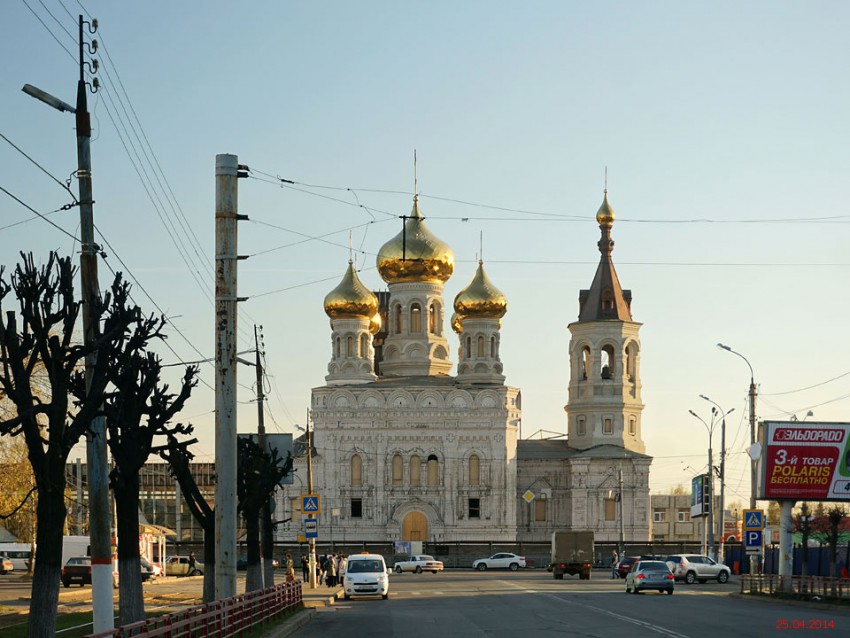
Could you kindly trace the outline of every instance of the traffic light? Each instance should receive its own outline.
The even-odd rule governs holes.
[[[711,486],[712,482],[712,478],[711,474],[706,474],[702,476],[703,482],[703,514],[709,514],[711,509],[712,491]]]

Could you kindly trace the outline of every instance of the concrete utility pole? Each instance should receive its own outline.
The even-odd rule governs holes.
[[[312,459],[312,445],[310,425],[310,415],[308,410],[306,426],[307,456],[307,468],[308,494],[313,494]],[[317,586],[316,571],[316,547],[315,538],[309,538],[309,570],[310,588],[314,590]],[[314,519],[314,514],[310,513],[307,518]]]
[[[624,528],[623,505],[623,473],[622,469],[619,469],[618,474],[618,488],[619,492],[618,496],[619,522],[619,540],[618,547],[619,555],[621,559],[625,556],[624,551]]]
[[[264,589],[274,586],[273,551],[273,543],[271,517],[271,496],[261,508],[259,525],[260,529],[262,563],[263,583]],[[255,361],[257,392],[258,422],[258,445],[265,452],[267,452],[264,421],[264,400],[263,373],[260,344],[260,333],[262,326],[254,326],[256,357]]]
[[[237,368],[237,303],[241,300],[237,295],[237,221],[247,218],[237,214],[238,202],[237,180],[240,175],[237,155],[219,154],[216,156],[215,283],[216,377],[215,381],[216,433],[215,450],[217,479],[215,493],[215,596],[217,600],[234,597],[236,593],[237,462],[236,457],[237,442],[236,403]]]

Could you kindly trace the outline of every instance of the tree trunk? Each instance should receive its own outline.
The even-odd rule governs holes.
[[[137,474],[131,477],[122,474],[114,485],[116,507],[118,542],[119,600],[119,610],[120,624],[123,625],[144,620],[145,614],[140,565],[139,534],[139,483]]]
[[[246,525],[247,565],[247,569],[245,591],[254,591],[263,589],[263,583],[262,566],[260,560],[259,516],[247,512],[244,518]]]
[[[273,533],[271,517],[270,499],[266,499],[261,510],[261,553],[263,560],[263,584],[266,589],[274,586],[274,577],[273,556],[274,550],[273,537]]]
[[[64,481],[59,485],[44,485],[44,481],[39,481],[37,544],[29,618],[29,638],[52,638],[55,634],[58,600],[62,563],[63,529],[66,512],[64,497]],[[50,478],[54,478],[55,472],[50,472]],[[64,479],[64,467],[61,475]]]
[[[208,516],[208,523],[203,525],[204,533],[204,560],[203,603],[209,603],[215,601],[215,567],[216,563],[215,550],[215,533],[214,512]]]

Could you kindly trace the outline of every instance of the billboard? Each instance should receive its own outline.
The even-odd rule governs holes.
[[[850,497],[850,423],[787,422],[765,421],[761,428],[762,449],[759,465],[759,499],[775,499],[831,501],[847,501]]]
[[[266,447],[268,451],[277,450],[279,457],[283,459],[292,454],[293,446],[293,438],[292,434],[284,433],[265,434]],[[294,476],[292,471],[279,483],[282,485],[292,485],[294,482]],[[258,434],[245,434],[239,433],[237,437],[246,437],[251,439],[256,443],[258,439]]]
[[[692,478],[691,509],[690,514],[692,519],[703,516],[707,513],[706,506],[708,502],[704,489],[705,483],[705,475],[699,475]]]

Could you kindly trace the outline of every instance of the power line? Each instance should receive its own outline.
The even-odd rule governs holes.
[[[60,47],[71,57],[72,61],[76,64],[77,60],[73,54],[59,39],[52,30],[26,1],[27,0],[22,0],[23,3],[48,32]]]
[[[0,132],[0,136],[11,146],[39,169],[46,175],[55,182],[65,191],[70,194],[75,204],[78,204],[78,200],[71,189],[69,184],[70,180],[68,182],[64,183],[54,176],[41,165],[3,134]]]
[[[72,239],[76,242],[80,241],[77,237],[67,231],[49,219],[48,219],[46,215],[39,212],[24,202],[2,186],[0,186],[0,189],[10,197],[42,219]],[[61,208],[47,214],[52,214],[64,210]]]

